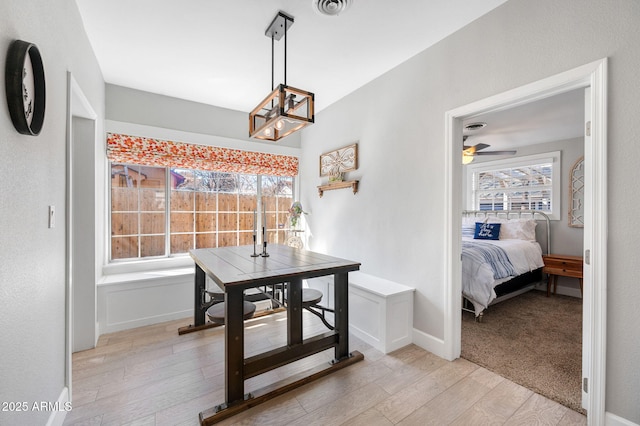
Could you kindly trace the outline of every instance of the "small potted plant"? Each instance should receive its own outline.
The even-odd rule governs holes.
[[[300,202],[296,201],[291,206],[289,210],[291,228],[294,229],[296,228],[299,219],[302,214],[307,214],[303,210],[302,206]]]

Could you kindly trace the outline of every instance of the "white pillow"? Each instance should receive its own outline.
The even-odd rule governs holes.
[[[468,216],[463,216],[462,221],[462,238],[474,238],[475,230],[475,226],[476,222],[483,222],[487,220],[484,218]]]
[[[517,239],[531,241],[535,241],[536,237],[535,230],[537,223],[535,220],[529,219],[512,219],[510,220],[506,220],[502,222],[500,233],[500,239]]]

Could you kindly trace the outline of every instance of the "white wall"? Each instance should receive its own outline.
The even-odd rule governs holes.
[[[46,112],[42,131],[38,137],[20,135],[14,130],[6,105],[5,85],[0,85],[0,137],[3,152],[0,159],[3,181],[0,197],[0,307],[0,341],[2,356],[0,364],[0,401],[56,402],[65,388],[65,189],[67,82],[67,71],[71,71],[99,116],[104,117],[104,84],[97,62],[87,40],[75,2],[71,0],[3,0],[0,4],[0,50],[3,64],[11,40],[20,39],[35,43],[42,54],[46,78]],[[35,411],[25,413],[0,411],[0,425],[45,424],[52,413]],[[49,205],[55,205],[57,217],[55,229],[48,229],[47,222]]]
[[[443,339],[445,248],[443,244],[444,194],[444,131],[446,111],[609,56],[609,144],[608,161],[609,227],[606,411],[640,424],[640,371],[635,360],[640,359],[640,328],[634,304],[640,297],[638,284],[640,241],[634,227],[638,202],[634,183],[640,176],[635,159],[640,153],[638,117],[640,110],[640,87],[637,83],[637,71],[640,65],[640,2],[632,0],[541,0],[534,3],[526,0],[511,0],[493,11],[319,113],[315,124],[302,133],[301,202],[310,215],[306,217],[311,233],[310,248],[362,262],[362,271],[415,287],[414,328],[436,339]],[[355,196],[348,190],[326,192],[322,199],[317,196],[319,154],[354,142],[359,141],[360,168],[348,176],[361,179],[360,190]]]
[[[106,110],[106,116],[108,120],[141,124],[149,126],[229,138],[236,140],[250,141],[255,145],[267,147],[274,143],[249,138],[248,131],[248,112],[241,112],[133,89],[107,83],[106,88],[107,105]],[[300,148],[300,134],[296,133],[279,141],[277,145]]]

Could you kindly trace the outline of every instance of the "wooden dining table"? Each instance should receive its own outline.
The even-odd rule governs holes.
[[[196,249],[189,252],[195,263],[195,279],[194,320],[193,329],[206,328],[204,294],[206,290],[206,276],[210,277],[224,292],[226,308],[225,315],[225,401],[200,413],[200,424],[205,425],[213,424],[263,402],[364,359],[363,355],[357,351],[349,352],[348,297],[348,272],[359,270],[360,263],[283,245],[272,245],[268,247],[268,256],[252,256],[255,252],[254,245]],[[287,283],[287,342],[285,346],[246,358],[244,354],[244,325],[243,316],[244,290],[272,285]],[[334,329],[303,339],[303,315],[302,294],[303,280],[328,275],[334,275]],[[290,378],[246,394],[243,381],[287,364],[331,348],[334,348],[334,360]]]

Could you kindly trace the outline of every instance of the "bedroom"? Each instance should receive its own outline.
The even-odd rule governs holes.
[[[552,219],[547,222],[543,216],[537,215],[536,235],[518,226],[515,233],[506,228],[500,230],[500,238],[536,238],[542,247],[529,258],[534,263],[521,266],[524,273],[543,265],[542,253],[549,253],[581,256],[583,249],[583,224],[569,226],[570,182],[571,169],[584,154],[583,130],[584,112],[584,91],[579,89],[539,101],[492,113],[478,115],[464,120],[465,146],[481,147],[463,171],[463,206],[467,209],[498,209],[508,202],[511,209],[541,208]],[[526,297],[538,308],[529,308],[524,302],[507,299],[518,294],[497,290],[509,284],[496,287],[496,291],[505,304],[518,305],[518,309],[503,306],[500,310],[490,307],[475,318],[482,321],[485,312],[492,320],[491,324],[473,324],[474,306],[468,306],[472,312],[463,314],[462,353],[464,357],[538,390],[577,409],[581,407],[581,326],[581,312],[582,296],[578,279],[560,276],[557,294],[570,295],[571,298],[556,297],[553,301],[556,310],[548,308],[549,299],[545,300],[546,280],[539,272],[531,281],[536,294]],[[474,237],[473,223],[485,220],[484,214],[476,213],[463,220],[463,240],[472,242]],[[569,327],[554,326],[555,311],[564,316],[573,311]],[[472,187],[474,182],[479,182],[485,192],[475,205]],[[503,227],[520,225],[516,214],[511,214],[514,224],[508,224],[492,215],[487,222],[500,222]],[[463,279],[463,291],[474,291],[464,281],[472,280],[481,285],[477,275]],[[531,184],[548,186],[530,189],[538,193],[521,195]],[[560,213],[549,208],[549,203],[560,205]],[[528,165],[553,160],[541,168]],[[559,179],[552,188],[548,184],[551,179]],[[512,283],[509,292],[521,289]],[[539,364],[538,359],[549,359],[548,363]],[[529,324],[524,318],[537,318]],[[567,343],[555,346],[558,339]],[[504,320],[500,315],[507,315],[511,320]],[[519,325],[512,323],[517,319],[523,322]],[[529,242],[523,241],[524,249]],[[463,270],[466,262],[463,256]],[[512,334],[505,334],[508,328]]]
[[[636,202],[628,182],[637,180],[637,102],[640,96],[634,84],[638,62],[637,2],[627,1],[584,3],[580,1],[545,2],[533,11],[529,1],[510,0],[501,7],[323,111],[316,124],[305,131],[301,146],[300,202],[312,213],[308,218],[313,229],[313,247],[317,250],[335,250],[335,256],[356,257],[367,263],[369,273],[421,287],[415,303],[414,330],[437,341],[445,336],[445,246],[441,243],[444,170],[444,113],[451,109],[607,57],[611,60],[609,83],[609,191],[611,207],[609,227],[608,310],[606,412],[639,424],[637,374],[633,368],[638,357],[638,328],[622,324],[637,324],[632,301],[639,296],[633,277],[637,275],[637,240],[628,231],[634,222]],[[72,2],[39,2],[37,7],[14,1],[3,3],[2,32],[5,48],[12,38],[39,40],[39,46],[47,55],[50,103],[47,125],[38,139],[17,137],[6,114],[1,132],[8,147],[2,164],[9,176],[18,176],[28,169],[42,186],[33,195],[22,187],[3,191],[3,211],[2,234],[14,244],[3,247],[3,282],[12,302],[2,321],[3,341],[12,341],[31,357],[26,361],[12,350],[1,371],[14,392],[29,398],[55,400],[64,384],[64,294],[65,284],[64,227],[47,230],[44,218],[48,205],[64,206],[65,186],[64,156],[65,140],[66,71],[71,69],[99,118],[108,117],[104,82]],[[361,145],[361,191],[355,196],[347,191],[334,191],[321,199],[317,198],[317,162],[320,154],[358,140]],[[105,222],[92,216],[95,231],[86,238],[93,252],[96,277],[104,259]],[[24,305],[51,313],[51,332],[24,320]],[[105,203],[104,182],[98,179],[87,203],[103,212]],[[101,144],[85,157],[101,177],[104,170]],[[35,283],[52,283],[37,293],[24,291]],[[387,101],[370,107],[382,92]],[[203,108],[202,117],[214,115],[214,108]],[[28,256],[47,261],[34,267]],[[29,366],[37,377],[20,374]],[[43,354],[38,341],[52,348]],[[590,22],[590,29],[581,28],[578,22]],[[40,27],[31,26],[35,15]],[[352,244],[341,244],[346,235]],[[246,116],[238,119],[244,129]],[[381,196],[393,202],[379,203]]]

